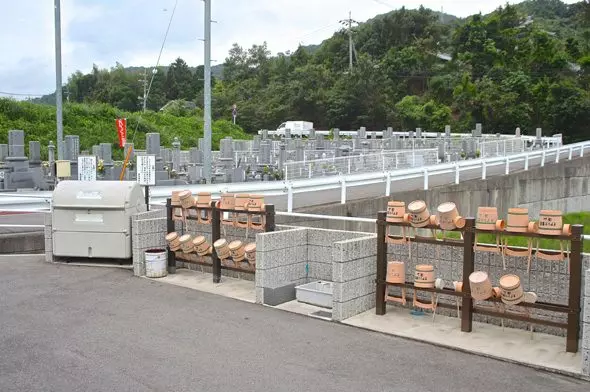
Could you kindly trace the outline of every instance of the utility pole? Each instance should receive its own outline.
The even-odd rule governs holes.
[[[359,23],[352,19],[351,15],[351,11],[349,11],[349,18],[345,20],[340,20],[339,22],[345,26],[347,27],[349,38],[349,67],[351,73],[353,70],[353,46],[352,31],[352,27],[353,23],[358,24]]]
[[[147,73],[147,69],[148,68],[144,69],[144,74],[143,78],[139,80],[143,85],[143,90],[142,105],[143,112],[145,112],[147,108],[147,94],[148,84]]]
[[[55,16],[55,42],[56,70],[55,68],[56,76],[56,114],[57,136],[58,160],[62,160],[64,158],[63,133],[63,107],[62,84],[62,74],[61,51],[61,23],[60,0],[54,0]]]
[[[204,164],[203,169],[203,173],[207,183],[211,183],[212,161],[212,141],[211,96],[211,22],[211,0],[204,0],[205,5],[204,20],[204,78],[204,135],[203,158]]]

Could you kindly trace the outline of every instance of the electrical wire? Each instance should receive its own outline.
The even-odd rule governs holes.
[[[0,91],[0,95],[16,96],[20,96],[37,97],[41,97],[45,95],[46,94],[34,94],[18,93],[14,93],[10,92]]]

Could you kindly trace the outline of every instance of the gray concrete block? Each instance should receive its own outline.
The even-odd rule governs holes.
[[[43,214],[44,218],[44,222],[45,226],[51,226],[52,224],[52,213],[48,212]]]
[[[256,235],[257,253],[262,252],[297,247],[305,247],[307,244],[307,229],[303,228],[298,229],[274,232],[266,233],[259,233]]]
[[[343,231],[332,230],[322,229],[308,229],[308,234],[307,243],[310,245],[315,245],[324,246],[333,244],[335,242],[341,241],[345,241],[350,239],[362,237],[366,237],[368,233],[362,233]]]
[[[583,323],[582,329],[582,333],[581,346],[584,349],[590,350],[590,323]]]
[[[256,287],[255,292],[255,302],[258,304],[263,304],[264,302],[264,289],[261,287]],[[257,273],[258,275],[258,272]]]
[[[341,283],[334,282],[333,289],[333,300],[336,302],[346,302],[375,292],[375,276],[372,275]]]
[[[332,262],[332,244],[328,244],[327,246],[313,245],[307,245],[307,260],[311,262],[330,263]]]
[[[376,256],[370,256],[368,257],[361,258],[345,263],[341,263],[333,262],[332,281],[341,283],[357,279],[368,276],[376,276]]]
[[[259,251],[257,245],[256,259],[257,257],[257,270],[267,270],[285,267],[294,264],[298,264],[307,261],[307,253],[305,247],[290,248],[286,248],[268,251]]]
[[[264,288],[277,288],[285,286],[295,282],[298,282],[305,277],[305,263],[299,263],[268,270],[264,270],[261,283]]]
[[[309,278],[315,280],[323,280],[332,281],[333,277],[332,265],[331,263],[327,263],[309,262]]]
[[[590,376],[590,350],[582,350],[582,373],[586,376]]]
[[[290,301],[294,300],[296,297],[295,287],[303,282],[300,279],[299,281],[291,283],[281,287],[273,288],[263,288],[262,298],[264,304],[274,306]]]
[[[583,307],[583,322],[586,323],[590,323],[590,297],[586,297],[584,298]]]
[[[341,241],[334,243],[333,248],[332,259],[336,262],[344,262],[370,256],[376,256],[377,250],[377,244],[376,235],[372,235],[372,236]]]
[[[47,239],[51,239],[52,237],[52,226],[45,226],[44,229],[44,238]]]
[[[45,239],[45,246],[44,248],[45,252],[52,252],[53,250],[53,243],[52,239]]]
[[[584,296],[588,298],[590,298],[590,269],[587,269],[585,273],[584,292]]]
[[[353,300],[342,303],[340,302],[333,302],[332,313],[332,319],[336,321],[341,321],[357,315],[364,312],[369,310],[375,307],[375,295],[373,292],[372,294],[357,298]]]
[[[134,241],[132,244],[132,249],[145,249],[155,247],[164,247],[166,244],[165,237],[165,233],[151,233],[147,234],[141,234],[134,237]]]
[[[45,261],[48,262],[53,262],[54,260],[53,252],[51,251],[47,252],[46,250],[45,255]]]

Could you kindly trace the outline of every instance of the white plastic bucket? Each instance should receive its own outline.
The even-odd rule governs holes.
[[[167,276],[167,251],[163,249],[152,249],[145,251],[146,277],[153,278],[159,278]]]

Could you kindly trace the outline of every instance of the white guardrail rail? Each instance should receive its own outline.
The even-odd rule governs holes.
[[[163,205],[174,190],[187,189],[193,192],[211,192],[215,198],[222,193],[257,193],[272,198],[279,197],[286,198],[286,205],[280,208],[289,212],[293,211],[295,200],[300,197],[305,199],[304,205],[311,206],[334,202],[346,203],[348,192],[354,192],[358,195],[360,190],[362,198],[390,196],[393,182],[410,181],[420,184],[413,189],[429,189],[429,182],[435,178],[437,185],[452,184],[459,184],[461,179],[468,180],[480,178],[485,180],[488,176],[503,175],[535,167],[542,167],[549,164],[584,156],[585,150],[590,148],[590,141],[586,141],[554,148],[528,152],[502,157],[494,157],[461,161],[457,162],[396,170],[285,181],[230,183],[199,185],[189,185],[154,187],[150,189],[151,205]],[[0,193],[0,211],[46,211],[51,209],[52,192],[13,192],[9,193]],[[315,196],[331,190],[329,198],[320,198]],[[339,198],[333,200],[335,191]]]

